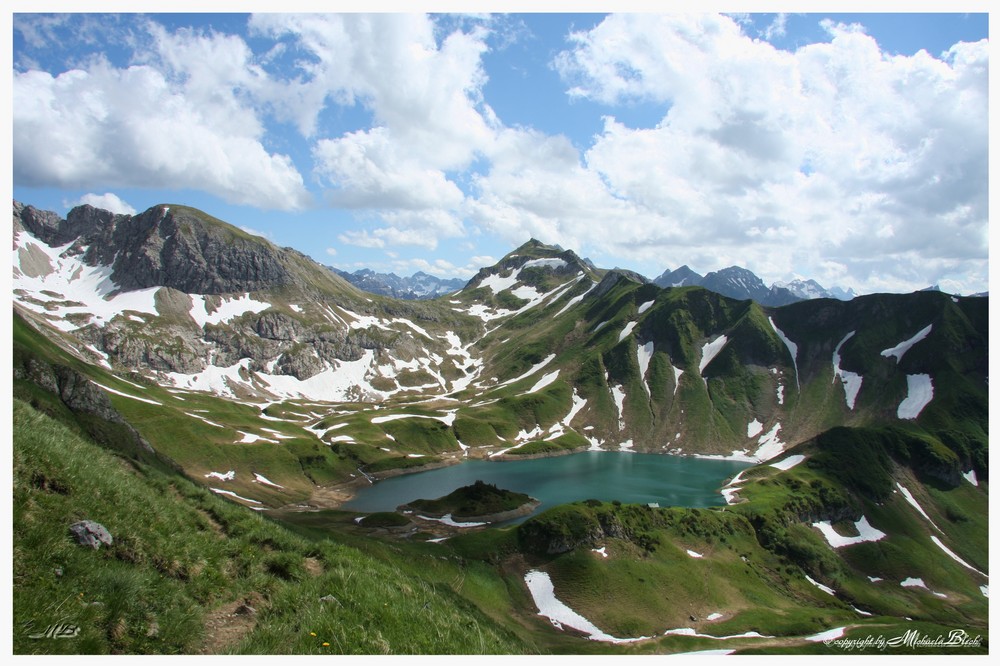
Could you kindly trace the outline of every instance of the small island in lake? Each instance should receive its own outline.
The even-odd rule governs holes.
[[[400,510],[418,512],[424,515],[437,518],[451,514],[452,519],[470,522],[499,522],[530,514],[541,502],[525,494],[498,488],[496,485],[477,480],[474,484],[461,487],[445,496],[435,499],[417,499],[399,507]]]

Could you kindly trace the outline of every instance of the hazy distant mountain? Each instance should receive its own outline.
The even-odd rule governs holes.
[[[666,271],[653,281],[657,285],[663,287],[700,286],[720,294],[741,300],[752,299],[763,305],[778,306],[789,304],[801,300],[809,300],[817,298],[834,298],[840,300],[850,300],[856,296],[853,290],[836,287],[830,289],[826,289],[813,280],[797,279],[787,283],[776,283],[769,287],[753,272],[742,267],[734,266],[710,273],[703,277],[685,265],[677,269]]]
[[[459,279],[443,279],[422,272],[418,272],[409,277],[401,277],[393,273],[378,273],[370,269],[360,269],[351,273],[333,268],[336,273],[364,291],[407,300],[419,300],[433,298],[455,292],[465,286],[466,281]]]

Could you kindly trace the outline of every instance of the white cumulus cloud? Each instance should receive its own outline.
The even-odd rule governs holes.
[[[584,157],[588,171],[598,173],[608,192],[641,208],[640,223],[616,231],[612,243],[635,246],[640,254],[669,249],[666,259],[676,266],[711,247],[716,257],[706,266],[714,268],[733,262],[748,265],[767,279],[830,259],[845,265],[869,286],[903,285],[913,267],[962,258],[985,263],[987,248],[987,43],[957,44],[940,60],[922,51],[913,56],[889,56],[857,26],[824,23],[831,41],[804,46],[793,52],[778,50],[768,43],[751,39],[729,17],[701,15],[610,15],[592,30],[572,35],[570,48],[554,59],[571,95],[611,106],[636,100],[663,105],[664,117],[654,128],[630,128],[611,117]],[[578,219],[578,235],[596,242],[599,220],[592,216]]]
[[[101,209],[111,211],[112,213],[133,215],[137,212],[135,208],[113,193],[108,192],[102,195],[91,193],[85,194],[77,201],[66,207],[71,207],[79,205],[89,205]]]
[[[15,184],[30,186],[87,187],[106,185],[175,189],[190,188],[210,192],[229,202],[276,209],[300,209],[310,202],[301,176],[288,156],[268,151],[262,143],[263,128],[252,103],[238,91],[254,77],[246,45],[237,37],[183,33],[170,35],[152,23],[150,29],[151,47],[135,58],[138,64],[119,68],[102,59],[55,75],[37,69],[13,73],[13,156]]]

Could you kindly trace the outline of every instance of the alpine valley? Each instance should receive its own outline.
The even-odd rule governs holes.
[[[571,251],[529,241],[449,295],[419,301],[368,293],[303,255],[183,205],[159,205],[131,217],[82,205],[61,216],[13,203],[13,643],[15,653],[333,654],[653,654],[699,652],[857,654],[988,653],[988,298],[925,292],[800,300],[776,307],[728,297],[702,286],[661,286],[626,270],[600,270]],[[480,460],[504,461],[597,451],[723,458],[747,465],[734,477],[718,479],[718,506],[696,508],[586,499],[535,513],[519,524],[491,526],[399,511],[357,514],[341,506],[360,489],[386,477]],[[76,544],[68,526],[86,520],[101,524],[112,537],[97,549]],[[481,504],[515,510],[522,496],[492,487]],[[464,490],[439,505],[471,501]]]

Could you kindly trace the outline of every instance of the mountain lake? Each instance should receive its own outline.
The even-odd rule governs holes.
[[[660,454],[588,451],[569,455],[514,461],[470,460],[457,465],[389,478],[363,488],[340,508],[358,512],[394,511],[398,506],[416,499],[435,499],[478,480],[493,484],[500,488],[525,493],[542,502],[532,516],[556,505],[589,499],[668,506],[705,507],[726,505],[718,489],[741,470],[752,465],[745,462]],[[527,516],[509,523],[525,521]]]

